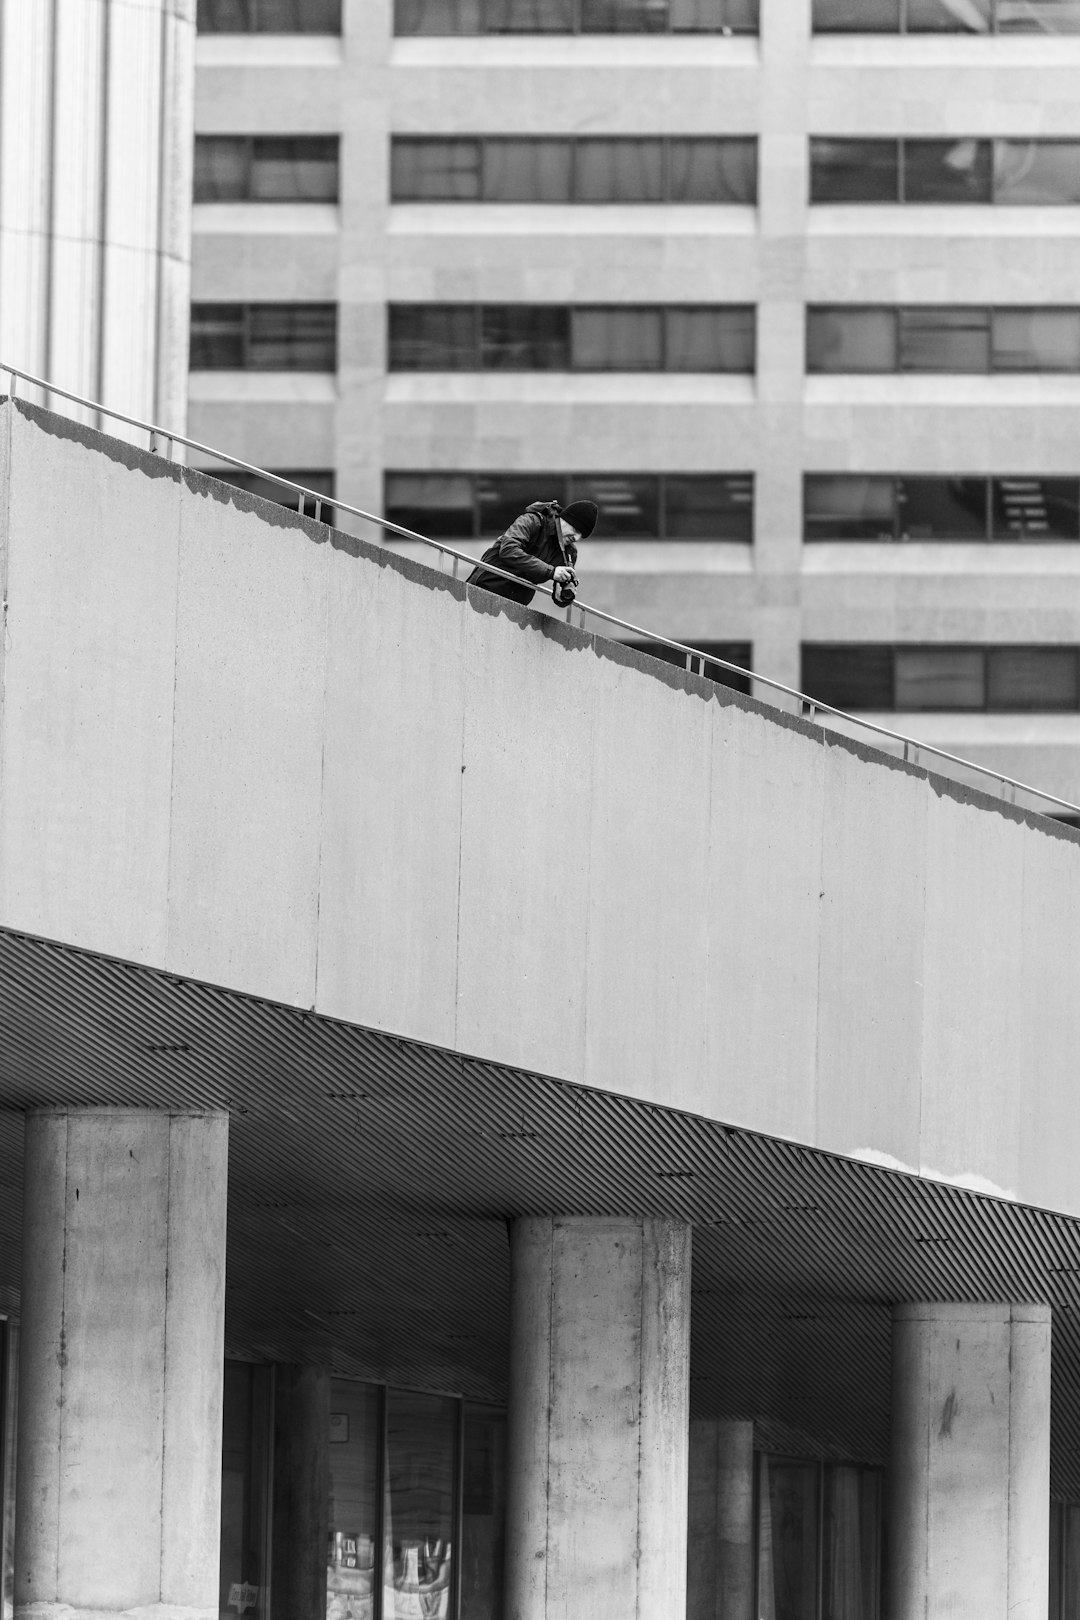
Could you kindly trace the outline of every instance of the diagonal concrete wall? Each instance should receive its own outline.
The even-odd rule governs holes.
[[[6,609],[0,680],[0,923],[445,1046],[1073,1213],[1080,1213],[1080,834],[1010,809],[555,622],[504,605],[441,576],[60,420],[10,403],[0,407],[0,493]]]

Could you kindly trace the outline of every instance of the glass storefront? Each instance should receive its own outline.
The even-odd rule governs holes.
[[[759,1454],[757,1461],[756,1498],[757,1540],[757,1620],[879,1620],[881,1579],[881,1472],[873,1468]]]
[[[269,1620],[266,1579],[269,1558],[273,1371],[269,1366],[227,1361],[224,1368],[222,1456],[221,1545],[219,1612],[222,1620],[233,1620],[240,1614],[253,1620]]]

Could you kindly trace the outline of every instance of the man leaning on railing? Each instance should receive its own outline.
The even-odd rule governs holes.
[[[567,606],[573,601],[578,581],[575,570],[578,543],[593,533],[598,515],[596,503],[579,499],[562,508],[557,501],[538,501],[531,504],[483,554],[481,561],[468,577],[467,583],[525,605],[530,604],[535,593],[532,586],[551,581],[553,599],[557,606]],[[523,583],[517,583],[485,570],[481,565],[486,562],[519,576]]]

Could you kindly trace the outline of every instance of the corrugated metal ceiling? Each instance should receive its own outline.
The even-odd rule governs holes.
[[[501,1400],[505,1395],[508,1263],[505,1221],[520,1213],[644,1213],[682,1216],[694,1223],[692,1405],[695,1415],[753,1416],[773,1443],[882,1462],[887,1449],[890,1304],[907,1298],[1043,1300],[1054,1305],[1053,1488],[1080,1501],[1080,1222],[736,1130],[718,1123],[488,1063],[0,930],[0,1175],[0,1289],[18,1287],[22,1110],[35,1105],[221,1106],[232,1110],[227,1335],[231,1354],[282,1360],[331,1358],[338,1372]]]

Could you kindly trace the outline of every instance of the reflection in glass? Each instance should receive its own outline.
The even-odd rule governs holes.
[[[813,373],[871,373],[896,371],[898,358],[897,339],[897,312],[891,308],[810,308],[807,312],[807,371]]]
[[[751,138],[676,138],[668,141],[668,200],[676,202],[755,203],[757,194],[757,141]]]
[[[476,200],[480,197],[481,147],[476,139],[403,139],[393,139],[391,151],[391,198],[397,201],[422,200]]]
[[[1080,0],[997,0],[996,7],[997,30],[1002,33],[1015,32],[1040,33],[1059,35],[1080,33]]]
[[[804,538],[808,541],[892,541],[896,536],[896,491],[894,478],[886,476],[810,474],[806,476],[804,486]]]
[[[992,0],[906,0],[906,29],[908,33],[925,32],[955,32],[990,33],[992,26]]]
[[[813,28],[815,32],[898,32],[900,27],[900,0],[813,0]]]
[[[761,1471],[757,1554],[758,1570],[758,1620],[816,1620],[818,1577],[817,1497],[819,1472],[817,1463],[796,1461],[762,1455],[758,1460]]]
[[[573,321],[573,351],[575,368],[585,370],[659,370],[663,364],[663,336],[662,313],[659,309],[609,307],[575,309]]]
[[[485,201],[502,202],[539,202],[550,203],[569,202],[572,198],[573,144],[570,140],[550,139],[495,139],[484,142],[484,174],[482,194]]]
[[[481,308],[481,343],[480,364],[485,369],[518,370],[567,370],[569,363],[569,311],[559,306],[488,305]]]
[[[248,306],[248,321],[246,367],[252,370],[332,371],[336,369],[336,340],[337,306],[333,304],[257,304]]]
[[[381,1418],[381,1392],[377,1386],[336,1378],[332,1384],[330,1463],[329,1553],[327,1575],[327,1620],[375,1620],[378,1525],[378,1465]]]
[[[753,509],[754,487],[752,475],[669,475],[664,479],[663,532],[666,539],[701,539],[749,544],[753,542]]]
[[[966,710],[984,708],[986,700],[984,651],[980,648],[946,647],[897,647],[895,651],[895,707],[899,710]]]
[[[506,1470],[506,1414],[494,1408],[468,1405],[464,1412],[462,1483],[461,1620],[502,1620]]]
[[[450,1620],[455,1485],[457,1469],[457,1402],[449,1398],[406,1391],[386,1391],[386,1465],[384,1511],[383,1620]]]
[[[488,32],[568,32],[573,29],[574,0],[486,0],[486,27]]]
[[[899,310],[899,369],[923,372],[986,373],[990,368],[990,315],[987,309],[976,307],[943,307],[918,306]]]
[[[1045,711],[1076,710],[1078,703],[1077,658],[1074,647],[1003,647],[990,649],[987,655],[987,708],[1000,711]]]
[[[896,139],[860,139],[811,137],[810,146],[810,199],[812,203],[847,202],[872,203],[896,203],[899,199],[899,148]]]
[[[992,199],[992,151],[990,141],[965,138],[958,140],[937,140],[907,139],[902,142],[903,168],[903,200],[908,203],[989,203]]]
[[[475,368],[478,362],[476,309],[473,305],[391,305],[389,312],[389,370],[458,370]]]
[[[881,1513],[881,1476],[878,1470],[849,1465],[830,1465],[825,1474],[823,1620],[877,1620],[879,1612],[880,1574],[879,1528]]]
[[[1080,140],[1009,140],[999,139],[994,142],[994,199],[1001,204],[1036,204],[1056,205],[1080,202]]]
[[[472,482],[468,475],[429,473],[386,473],[384,511],[390,521],[429,537],[440,538],[471,538],[474,533]]]
[[[1022,542],[1077,541],[1080,537],[1080,481],[1074,478],[1013,477],[993,479],[991,487],[992,539]]]
[[[659,139],[591,139],[580,141],[577,150],[575,195],[579,202],[637,202],[660,201],[664,195],[664,161],[663,142]]]
[[[755,370],[755,313],[752,307],[735,307],[725,309],[673,307],[666,310],[665,351],[665,368],[669,371],[688,371],[746,373]]]
[[[898,501],[901,538],[911,541],[984,541],[987,537],[987,480],[980,478],[906,477],[898,480]]]
[[[224,1367],[219,1612],[223,1620],[235,1620],[241,1609],[254,1620],[263,1620],[267,1613],[269,1473],[272,1372],[269,1367],[226,1360]]]
[[[1036,371],[1080,371],[1080,311],[1067,309],[1007,309],[995,311],[993,325],[993,356],[995,370]]]
[[[395,0],[394,19],[394,33],[400,36],[413,34],[436,35],[474,34],[482,32],[483,0]]]

